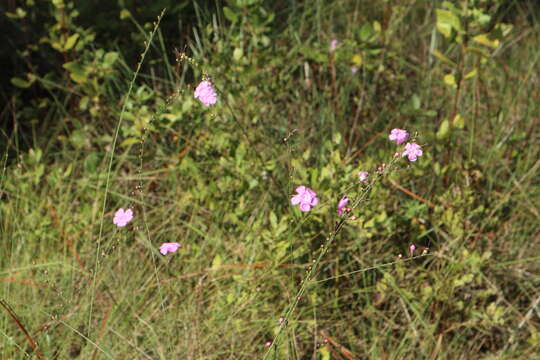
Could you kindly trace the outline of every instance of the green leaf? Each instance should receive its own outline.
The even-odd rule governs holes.
[[[341,133],[337,132],[336,131],[333,135],[332,139],[335,144],[340,144],[341,142],[342,137]]]
[[[359,33],[360,40],[365,42],[366,41],[373,36],[374,32],[374,30],[370,23],[367,23],[363,25],[360,30]]]
[[[71,79],[77,83],[82,84],[83,84],[89,79],[85,76],[87,75],[81,75],[73,73],[71,73],[70,76]]]
[[[131,137],[126,139],[119,145],[122,147],[126,147],[134,144],[139,142],[140,140],[134,137]]]
[[[456,88],[457,87],[455,77],[453,74],[446,74],[443,79],[444,83],[454,88]]]
[[[131,15],[130,11],[126,9],[122,9],[119,16],[121,20],[123,20],[129,18]]]
[[[31,82],[28,81],[17,77],[14,77],[10,79],[10,80],[13,85],[20,88],[27,88],[31,86]]]
[[[274,229],[277,225],[277,218],[276,214],[272,211],[270,211],[269,218],[270,223]]]
[[[450,125],[449,121],[445,119],[441,124],[438,131],[436,135],[437,139],[443,139],[447,137],[449,135],[450,131]]]
[[[253,5],[260,2],[260,0],[236,0],[236,5],[239,7],[246,7],[252,5]]]
[[[235,159],[237,163],[237,164],[241,164],[245,158],[246,154],[247,154],[247,150],[245,142],[241,142],[236,149],[235,155]]]
[[[490,54],[486,51],[480,48],[471,46],[468,46],[465,50],[468,52],[475,53],[483,57],[488,58],[490,57]]]
[[[88,77],[88,69],[84,66],[77,62],[74,61],[63,64],[63,67],[70,72],[70,77],[76,82],[81,84],[86,82],[88,80],[87,75]]]
[[[355,66],[361,66],[363,61],[362,56],[360,53],[358,53],[354,55],[353,56],[351,60],[352,62]]]
[[[15,13],[6,12],[5,14],[8,18],[15,19],[21,19],[25,17],[26,17],[27,13],[25,10],[19,7],[19,8],[16,9]]]
[[[453,126],[459,129],[463,129],[465,124],[464,118],[459,114],[458,114],[454,117],[453,122]]]
[[[492,40],[488,38],[488,34],[481,34],[473,37],[473,41],[478,43],[492,48],[496,48],[499,46],[500,42],[499,40]]]
[[[239,61],[243,56],[243,50],[240,48],[235,48],[233,52],[233,58],[235,61]]]
[[[456,67],[456,63],[451,60],[444,55],[443,53],[438,50],[434,49],[433,51],[432,49],[432,54],[442,61],[453,67]]]
[[[464,78],[467,79],[475,77],[477,74],[477,70],[476,68],[474,69],[465,75]]]
[[[67,51],[73,48],[73,47],[76,43],[79,37],[79,35],[80,34],[76,33],[72,35],[66,40],[66,41],[64,45],[64,50]]]
[[[419,110],[421,106],[421,102],[420,99],[417,94],[413,94],[412,99],[411,97],[411,102],[413,109],[418,110]]]
[[[330,355],[330,351],[329,351],[327,346],[323,346],[317,351],[319,352],[321,356],[321,360],[331,360]]]
[[[455,287],[461,287],[468,283],[469,283],[474,279],[474,275],[472,274],[466,274],[457,279],[455,279],[453,283]]]
[[[373,28],[376,33],[380,33],[382,31],[382,27],[380,23],[378,21],[374,21],[373,24]]]
[[[215,256],[212,262],[212,269],[215,269],[219,267],[222,263],[222,259],[220,255],[219,254]]]
[[[325,63],[327,60],[327,54],[323,53],[316,49],[310,47],[306,45],[300,48],[300,52],[307,58],[316,62],[321,63]]]
[[[107,67],[111,67],[116,61],[118,59],[119,55],[117,52],[110,52],[106,53],[103,60],[103,64]]]
[[[52,0],[52,2],[55,7],[60,9],[65,7],[64,2],[63,0]]]
[[[79,109],[83,111],[87,110],[89,101],[90,100],[89,96],[83,96],[79,102]]]
[[[462,32],[462,29],[459,17],[451,11],[447,10],[440,9],[436,9],[437,22],[436,26],[439,31],[443,35],[447,38],[451,36],[452,29],[459,33]]]
[[[233,23],[234,23],[238,21],[238,17],[235,12],[228,7],[225,6],[223,9],[224,16],[230,21]]]
[[[76,130],[74,131],[73,131],[69,138],[70,143],[75,147],[75,148],[80,149],[84,147],[88,140],[88,136],[87,135],[84,131],[80,130]]]

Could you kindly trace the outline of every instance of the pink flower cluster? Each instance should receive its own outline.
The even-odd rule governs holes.
[[[173,253],[177,251],[180,246],[180,244],[176,242],[173,242],[169,243],[163,243],[160,247],[160,253],[163,255],[165,255],[170,252]]]
[[[423,156],[423,151],[421,150],[421,146],[413,142],[413,143],[408,142],[405,146],[404,152],[400,153],[396,153],[395,156],[401,156],[403,157],[408,156],[409,161],[413,162],[417,160],[417,158]],[[404,143],[409,137],[409,133],[405,130],[395,128],[390,132],[389,138],[391,141],[395,141],[397,145]]]
[[[119,227],[125,227],[133,218],[133,211],[130,209],[125,210],[121,208],[116,211],[113,219],[113,223]],[[176,242],[170,243],[164,243],[160,246],[160,250],[161,254],[165,255],[170,252],[173,253],[177,251],[180,246],[180,244]]]
[[[119,227],[125,227],[133,218],[133,211],[130,209],[125,210],[121,208],[116,211],[116,212],[113,219],[113,223]]]
[[[409,160],[413,162],[417,160],[417,158],[423,155],[423,151],[421,150],[421,146],[415,143],[407,143],[405,147],[405,149],[402,154],[402,156],[407,156]]]
[[[369,182],[368,181],[368,178],[369,172],[365,171],[362,171],[358,172],[358,175],[360,182],[365,183]]]
[[[305,186],[300,186],[295,189],[297,194],[292,197],[291,202],[292,205],[300,205],[299,207],[301,211],[306,212],[310,211],[311,207],[317,205],[319,201],[315,192],[311,189]]]
[[[337,208],[338,215],[340,215],[340,216],[345,212],[351,211],[349,210],[351,209],[347,209],[346,206],[350,199],[345,196],[344,196],[339,200]]]
[[[296,193],[291,199],[291,205],[299,205],[300,210],[304,212],[310,211],[312,207],[318,204],[319,200],[316,193],[311,189],[303,185],[296,188]],[[424,154],[421,148],[421,146],[413,142],[408,142],[405,146],[404,151],[400,153],[395,153],[395,156],[407,156],[410,161],[415,161]],[[405,130],[396,128],[392,130],[389,136],[389,140],[394,141],[399,145],[405,142],[409,137],[409,133]],[[343,213],[352,211],[346,207],[350,199],[345,195],[340,198],[337,207],[337,212],[340,217]],[[369,173],[366,171],[361,171],[357,173],[360,183],[368,183],[368,179]]]
[[[217,94],[211,82],[206,80],[200,83],[195,90],[194,97],[200,101],[203,105],[207,107],[216,103],[217,101]]]
[[[389,140],[394,141],[396,141],[396,144],[399,145],[406,141],[409,137],[409,133],[405,130],[404,130],[396,128],[392,130],[389,136]]]

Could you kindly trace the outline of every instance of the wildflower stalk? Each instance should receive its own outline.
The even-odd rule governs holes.
[[[160,15],[158,16],[153,29],[148,38],[145,48],[137,65],[136,71],[134,73],[125,96],[113,139],[109,153],[110,155],[105,186],[105,190],[101,215],[99,232],[98,236],[96,253],[94,265],[89,309],[88,324],[88,331],[90,332],[92,320],[93,306],[94,301],[97,275],[99,268],[99,259],[101,247],[101,242],[103,234],[104,220],[104,216],[106,209],[114,156],[114,154],[119,133],[129,99],[132,92],[135,81],[139,74],[144,60],[159,26],[161,20],[165,12],[164,8]]]
[[[263,359],[267,359],[273,347],[277,346],[280,336],[287,325],[289,317],[290,317],[297,307],[302,297],[310,284],[315,284],[319,282],[314,280],[313,276],[317,271],[322,260],[327,253],[337,235],[342,229],[349,218],[346,211],[345,215],[341,217],[327,238],[318,256],[314,261],[307,274],[301,282],[301,286],[292,302],[285,313],[275,336]],[[375,172],[376,176],[372,177],[372,179],[365,188],[363,188],[357,199],[353,202],[352,209],[353,210],[362,202],[367,200],[367,196],[375,184],[392,170],[400,157],[394,157],[387,166],[382,166]],[[386,266],[386,264],[381,264],[381,265],[369,268],[370,269]],[[357,272],[366,271],[364,269],[350,273],[352,274]],[[396,261],[391,264],[397,263]]]

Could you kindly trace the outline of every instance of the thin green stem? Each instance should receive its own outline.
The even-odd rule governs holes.
[[[297,308],[298,304],[307,288],[308,284],[317,283],[317,282],[313,280],[313,274],[315,274],[320,264],[323,257],[325,256],[338,233],[340,232],[344,225],[349,219],[348,215],[346,214],[339,219],[339,220],[332,231],[327,238],[317,258],[313,260],[313,264],[309,269],[307,274],[302,281],[302,284],[293,301],[289,306],[284,316],[284,320],[280,325],[272,342],[272,346],[267,351],[263,359],[267,359],[273,348],[275,349],[280,336],[287,325],[288,320],[293,311]],[[362,189],[360,194],[351,207],[353,210],[362,202],[367,200],[367,195],[376,183],[391,171],[400,158],[401,157],[393,157],[387,166],[383,166],[379,167],[372,178],[371,182],[367,186]],[[352,273],[366,271],[366,269],[362,269]]]
[[[143,62],[152,42],[153,38],[156,33],[165,11],[165,8],[158,17],[153,30],[149,37],[144,50],[141,55],[141,59],[138,64],[135,72],[131,81],[123,103],[112,144],[109,153],[110,155],[106,180],[105,186],[105,190],[101,215],[99,233],[97,243],[97,248],[94,265],[89,312],[88,321],[88,332],[90,332],[92,320],[93,306],[95,294],[97,275],[99,268],[99,259],[101,248],[101,242],[103,234],[104,220],[104,216],[106,209],[113,162],[116,145],[120,129],[128,102],[132,92],[135,81],[141,69]]]

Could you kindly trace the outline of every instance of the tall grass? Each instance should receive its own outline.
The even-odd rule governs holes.
[[[0,322],[0,352],[4,358],[25,358],[40,351],[44,358],[239,359],[410,359],[534,359],[539,353],[539,258],[538,115],[538,25],[517,14],[511,34],[474,79],[465,82],[459,94],[442,80],[451,69],[432,55],[435,49],[452,58],[459,50],[434,30],[435,10],[440,4],[415,3],[329,2],[281,2],[273,8],[279,21],[264,24],[264,14],[237,12],[238,22],[199,9],[199,24],[186,51],[192,61],[169,62],[173,52],[158,29],[160,15],[134,73],[118,64],[118,93],[103,114],[115,114],[114,118],[84,115],[49,138],[37,133],[31,151],[20,151],[14,134],[5,134],[10,144],[5,154],[0,207],[2,299],[28,333],[26,337],[6,311]],[[417,133],[425,155],[414,164],[391,157],[396,150],[386,137],[394,126]],[[217,107],[204,108],[193,99],[193,86],[208,74],[221,92]],[[316,189],[321,201],[307,216],[290,205],[290,194],[298,184]],[[351,43],[364,24],[376,22],[381,26],[377,40],[360,46]],[[132,225],[119,230],[111,224],[114,211],[131,204],[136,214]],[[464,129],[455,128],[446,136],[439,136],[441,122],[457,111],[465,117]],[[49,116],[61,121],[78,99],[68,91]],[[388,164],[370,186],[360,187],[355,173],[364,169],[374,176],[383,162]],[[337,202],[344,193],[354,199],[353,211],[341,219],[336,213]],[[162,242],[181,242],[181,250],[163,257],[157,250]],[[356,75],[351,73],[352,57],[360,52],[363,60]],[[464,69],[475,65],[474,57],[464,57]],[[336,52],[327,49],[333,38],[340,40]],[[419,249],[409,254],[411,243]]]

